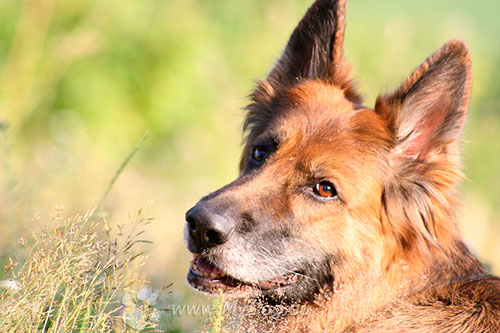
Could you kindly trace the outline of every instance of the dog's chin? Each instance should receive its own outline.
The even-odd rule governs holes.
[[[266,281],[250,282],[235,278],[210,262],[202,256],[197,254],[193,254],[193,258],[187,278],[188,283],[197,290],[208,294],[217,295],[223,294],[227,299],[233,299],[247,297],[263,298],[272,302],[279,299],[280,301],[299,302],[309,299],[312,295],[318,291],[318,280],[297,271],[280,276],[274,278]]]
[[[272,297],[276,296],[283,297],[287,296],[287,290],[296,288],[304,277],[298,272],[294,272],[277,277],[267,281],[250,282],[235,278],[206,260],[202,255],[194,254],[190,269],[187,278],[188,283],[194,288],[205,293],[218,295],[223,293],[225,297],[233,298],[248,297]]]

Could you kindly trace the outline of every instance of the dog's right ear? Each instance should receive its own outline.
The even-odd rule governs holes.
[[[246,144],[240,164],[240,171],[244,170],[250,150],[249,145],[258,134],[262,133],[276,114],[276,109],[273,104],[276,96],[290,88],[305,81],[318,80],[342,89],[346,98],[354,103],[361,104],[361,98],[354,89],[351,78],[351,69],[344,59],[343,50],[343,43],[344,37],[346,0],[316,0],[306,13],[293,32],[280,58],[265,80],[258,83],[257,87],[251,95],[252,103],[246,107],[247,113],[244,124],[244,131],[249,131],[246,140]]]
[[[293,86],[305,80],[320,80],[335,85],[343,90],[346,98],[353,102],[360,103],[361,99],[354,89],[351,82],[351,69],[344,60],[343,51],[343,46],[345,26],[346,0],[316,0],[308,10],[293,32],[279,60],[266,79],[261,85],[265,86],[264,92],[271,96],[275,90]]]

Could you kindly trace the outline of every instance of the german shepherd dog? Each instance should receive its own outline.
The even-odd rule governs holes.
[[[226,299],[257,299],[271,308],[299,306],[307,311],[300,316],[287,311],[281,316],[256,325],[260,330],[330,332],[500,332],[500,278],[489,275],[467,247],[459,233],[455,217],[457,186],[462,177],[459,155],[460,133],[465,121],[471,89],[471,61],[465,44],[459,40],[449,41],[419,66],[395,91],[378,96],[374,109],[364,106],[352,82],[351,71],[343,55],[343,42],[345,25],[345,0],[317,0],[309,9],[292,34],[280,58],[265,80],[259,82],[248,105],[244,128],[247,134],[240,165],[240,175],[235,181],[203,198],[187,212],[185,234],[188,248],[194,258],[186,280],[195,288],[210,294],[224,293]]]

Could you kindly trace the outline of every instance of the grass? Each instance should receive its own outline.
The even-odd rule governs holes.
[[[0,330],[7,332],[49,332],[90,331],[101,332],[137,330],[148,331],[165,331],[168,321],[159,321],[166,312],[164,308],[150,306],[152,301],[147,300],[138,305],[139,297],[135,298],[135,302],[124,304],[125,295],[130,295],[132,286],[142,285],[146,283],[140,270],[144,264],[146,256],[138,248],[139,244],[152,242],[143,238],[144,229],[153,219],[143,217],[143,208],[139,210],[127,234],[125,227],[117,223],[118,232],[113,233],[105,219],[96,219],[98,213],[114,185],[127,165],[140,148],[149,135],[148,130],[135,147],[122,162],[109,183],[96,208],[84,215],[78,215],[68,218],[64,217],[62,209],[57,209],[50,222],[46,224],[38,214],[31,222],[36,225],[43,225],[41,230],[33,233],[31,239],[26,241],[22,236],[19,240],[15,258],[10,257],[5,268],[6,279],[0,282]],[[2,135],[6,136],[7,128],[1,127]],[[126,308],[132,306],[131,312]]]
[[[220,296],[216,304],[216,312],[213,317],[212,320],[212,333],[221,333],[223,327],[222,327],[224,319],[224,312],[223,314],[225,298],[222,291],[220,291]]]
[[[51,228],[43,228],[41,232],[34,234],[27,249],[25,258],[11,258],[10,263],[6,268],[10,276],[10,285],[4,287],[0,294],[0,330],[4,332],[53,332],[86,331],[106,332],[120,326],[122,305],[119,296],[130,285],[140,283],[140,268],[144,258],[141,252],[135,251],[135,245],[143,241],[140,237],[142,228],[150,222],[138,214],[136,224],[131,233],[127,235],[120,233],[114,237],[105,221],[96,221],[91,219],[93,211],[81,216],[65,218],[59,209],[52,218]],[[44,223],[39,218],[35,218],[33,223]],[[101,237],[100,230],[105,230],[105,236]],[[20,246],[25,245],[26,240],[22,240]]]
[[[138,244],[151,242],[142,238],[144,228],[152,221],[143,217],[143,209],[138,210],[135,222],[127,235],[122,226],[117,224],[119,231],[115,236],[105,219],[95,220],[96,212],[101,207],[115,183],[126,166],[139,149],[150,133],[146,132],[137,145],[124,160],[114,175],[95,209],[82,216],[78,215],[70,218],[65,218],[62,209],[57,209],[49,223],[44,223],[38,215],[31,221],[37,225],[46,225],[38,232],[34,232],[30,241],[20,238],[17,258],[9,257],[9,263],[5,268],[5,273],[9,274],[8,280],[2,280],[0,298],[0,330],[7,332],[32,332],[37,331],[48,332],[87,331],[105,332],[119,329],[126,332],[138,319],[145,323],[140,328],[155,329],[157,325],[154,321],[145,321],[140,318],[127,318],[122,315],[123,305],[119,297],[131,285],[143,283],[139,269],[144,263],[144,254],[135,250]],[[22,248],[28,244],[32,244],[26,250]]]
[[[109,183],[101,198],[98,203],[94,212],[98,212],[99,208],[100,210],[114,185],[126,166],[130,161],[135,154],[137,153],[144,142],[148,137],[150,135],[150,131],[148,130],[139,141],[132,151],[128,155],[123,161],[120,165],[118,169]]]

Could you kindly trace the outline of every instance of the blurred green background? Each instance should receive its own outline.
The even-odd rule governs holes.
[[[49,215],[56,205],[63,205],[68,215],[88,210],[96,204],[117,167],[147,129],[153,132],[116,184],[104,206],[111,222],[126,222],[128,214],[150,204],[149,216],[156,218],[147,235],[155,244],[146,250],[151,254],[143,274],[155,284],[174,281],[174,288],[185,297],[192,295],[183,282],[190,258],[183,243],[184,212],[202,196],[235,178],[240,151],[242,110],[255,79],[264,77],[284,46],[290,33],[311,2],[307,0],[31,0],[0,0],[0,250],[4,256],[15,251],[17,238],[38,228],[32,221],[33,214]],[[366,97],[365,104],[372,105],[378,93],[397,86],[417,65],[450,38],[463,38],[470,48],[474,67],[474,86],[469,118],[464,137],[464,164],[468,180],[463,183],[463,207],[459,214],[462,230],[494,272],[500,273],[500,91],[500,42],[499,0],[443,0],[395,1],[351,0],[348,5],[346,55],[354,66],[359,87]]]

